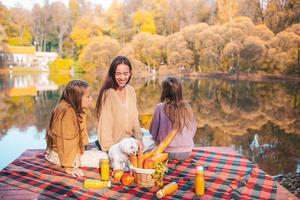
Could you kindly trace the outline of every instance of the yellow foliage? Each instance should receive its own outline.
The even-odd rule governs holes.
[[[134,16],[133,19],[133,23],[136,30],[143,32],[152,33],[150,34],[155,34],[156,32],[156,28],[153,15],[151,12],[147,11],[137,11]]]
[[[100,26],[97,18],[92,16],[84,16],[79,19],[79,20],[75,25],[73,29],[71,34],[71,38],[74,42],[76,46],[80,49],[87,45],[90,41],[91,38],[96,37],[102,36],[102,30]]]
[[[217,0],[217,6],[218,10],[217,17],[218,22],[220,22],[222,24],[229,21],[237,15],[238,11],[238,2],[235,0]]]
[[[27,46],[31,45],[32,39],[32,35],[30,31],[26,28],[23,33],[22,37],[8,37],[8,44],[14,46]]]
[[[82,52],[79,57],[79,61],[81,66],[83,67],[84,71],[93,71],[97,68],[104,68],[108,66],[112,59],[116,56],[120,49],[120,46],[117,40],[108,37],[105,37],[101,38],[93,38],[90,42],[82,51]]]
[[[35,49],[33,46],[8,46],[4,48],[4,51],[10,53],[25,54],[34,54],[36,50]]]
[[[71,79],[71,77],[69,73],[54,73],[53,71],[51,72],[50,73],[49,80],[53,81],[54,82],[58,85],[60,86],[62,85],[66,85]]]
[[[64,59],[60,58],[50,63],[49,64],[50,71],[58,71],[62,70],[65,71],[69,71],[71,68],[74,62],[72,59]]]

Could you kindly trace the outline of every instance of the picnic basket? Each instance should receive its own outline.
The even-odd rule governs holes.
[[[134,178],[137,185],[141,187],[151,187],[155,186],[155,181],[151,175],[155,173],[155,169],[149,169],[137,168],[131,165],[130,166],[131,170],[133,173]]]

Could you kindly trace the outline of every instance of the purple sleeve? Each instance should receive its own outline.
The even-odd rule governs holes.
[[[157,142],[157,137],[159,129],[160,123],[160,110],[158,106],[156,106],[155,111],[153,117],[151,121],[150,128],[149,130],[153,138],[153,140]]]

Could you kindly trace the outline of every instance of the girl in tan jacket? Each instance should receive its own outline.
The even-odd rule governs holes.
[[[51,162],[55,164],[63,167],[66,173],[79,177],[84,175],[80,167],[99,167],[99,158],[108,158],[105,153],[98,151],[84,151],[84,147],[88,144],[88,135],[86,123],[86,116],[85,109],[91,106],[90,88],[87,82],[80,80],[72,80],[67,85],[62,94],[58,104],[52,113],[48,129],[46,134],[47,152],[46,158]]]

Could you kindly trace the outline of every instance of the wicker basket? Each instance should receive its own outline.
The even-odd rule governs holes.
[[[131,164],[130,167],[133,173],[135,180],[136,184],[141,187],[151,187],[155,186],[155,181],[152,177],[152,175],[155,171],[155,169],[145,169],[133,167]]]

